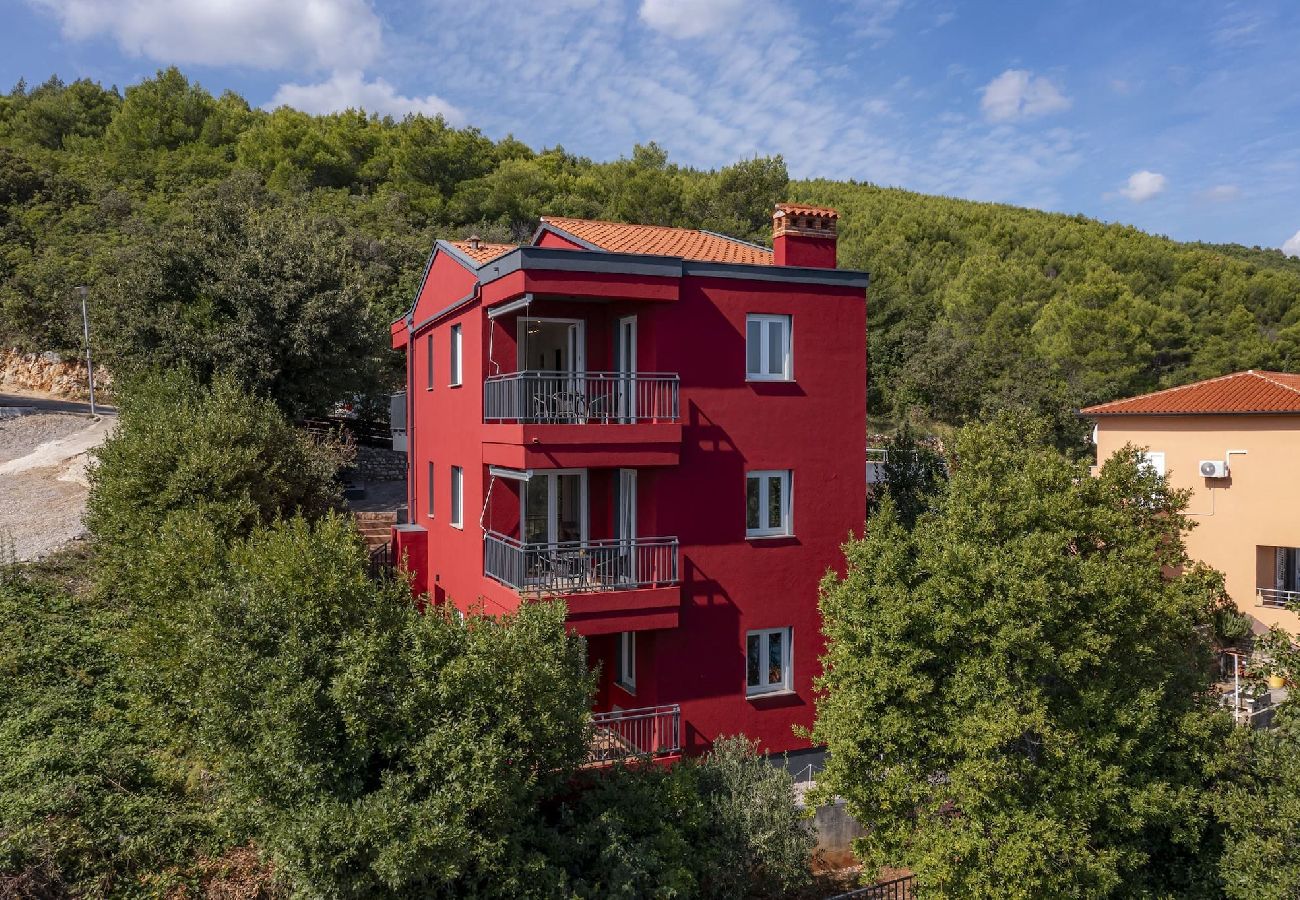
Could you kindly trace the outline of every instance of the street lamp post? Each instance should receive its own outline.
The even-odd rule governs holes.
[[[88,376],[89,397],[90,411],[92,415],[96,414],[94,390],[93,369],[88,320],[87,303],[88,287],[83,285],[75,288],[80,297],[83,322],[83,332],[85,347]]]

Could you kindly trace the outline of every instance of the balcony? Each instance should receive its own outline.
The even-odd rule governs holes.
[[[679,402],[679,380],[676,374],[650,373],[584,372],[578,373],[525,371],[490,376],[485,380],[484,423],[591,425],[666,423],[680,423]]]
[[[567,606],[569,627],[580,634],[591,635],[678,627],[680,616],[681,596],[678,539],[669,537],[529,543],[489,530],[484,537],[484,575],[526,599],[563,598]]]
[[[571,372],[522,371],[487,377],[484,384],[484,434],[485,462],[517,468],[578,468],[583,467],[676,465],[680,460],[682,434],[678,375],[661,373]]]
[[[674,537],[570,541],[550,543],[523,543],[514,538],[494,532],[485,534],[485,574],[525,595],[553,596],[648,589],[676,585],[678,581],[678,540]]]
[[[681,753],[681,716],[679,704],[606,712],[593,714],[593,732],[588,755],[589,764],[602,764],[621,760],[672,755]]]
[[[1260,606],[1272,608],[1287,609],[1300,609],[1300,591],[1275,588],[1262,588],[1257,588],[1257,597]]]

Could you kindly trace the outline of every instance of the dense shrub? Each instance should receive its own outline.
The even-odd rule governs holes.
[[[795,803],[791,775],[760,757],[743,736],[720,739],[706,757],[665,768],[655,766],[621,767],[586,775],[550,813],[546,826],[549,855],[565,874],[567,894],[578,897],[627,898],[656,897],[756,898],[792,896],[808,887],[814,841],[810,824]]]
[[[0,578],[0,779],[0,895],[9,898],[158,896],[181,880],[180,873],[196,853],[213,849],[220,830],[214,808],[190,766],[170,755],[163,737],[131,699],[120,675],[115,644],[129,617],[123,608],[92,594],[74,593],[37,574],[16,568]]]
[[[418,612],[402,582],[373,583],[365,574],[363,546],[344,519],[329,516],[314,526],[299,518],[257,532],[231,549],[226,577],[201,595],[184,654],[195,671],[201,749],[217,766],[285,877],[305,896],[367,897],[379,895],[508,896],[525,893],[547,862],[523,842],[534,810],[584,757],[591,681],[582,640],[565,634],[563,607],[529,603],[512,617],[459,619],[439,611]]]
[[[855,845],[869,872],[887,866],[911,868],[923,888],[940,896],[987,897],[1101,896],[1215,896],[1219,835],[1211,799],[1217,758],[1231,725],[1212,702],[1209,631],[1219,594],[1199,569],[1170,578],[1189,563],[1181,538],[1186,497],[1143,466],[1134,447],[1104,461],[1097,478],[1046,444],[1047,425],[1004,417],[964,428],[952,446],[952,478],[909,530],[887,498],[870,522],[865,539],[848,545],[846,577],[827,576],[821,597],[828,645],[816,731],[831,753],[820,787],[843,796],[867,832]]]

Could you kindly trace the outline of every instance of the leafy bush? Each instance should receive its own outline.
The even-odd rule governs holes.
[[[258,532],[231,547],[226,577],[201,596],[184,655],[197,673],[195,704],[201,709],[200,747],[218,768],[283,875],[304,896],[367,897],[379,895],[508,896],[525,893],[546,861],[522,843],[533,811],[584,757],[591,685],[582,640],[565,634],[563,607],[529,603],[507,618],[472,617],[464,622],[436,610],[420,614],[402,583],[375,584],[366,577],[364,550],[348,522],[329,516],[314,526],[299,518]]]
[[[1295,836],[1300,832],[1300,721],[1293,713],[1283,717],[1279,727],[1271,730],[1242,730],[1232,737],[1234,770],[1226,780],[1219,807],[1227,828],[1220,872],[1226,895],[1235,900],[1286,900],[1300,895],[1300,847]]]
[[[178,872],[196,852],[214,847],[220,830],[210,800],[183,764],[169,754],[160,735],[132,702],[117,669],[115,642],[129,618],[121,607],[94,596],[74,594],[16,567],[0,580],[0,760],[0,897],[156,897],[181,881]]]
[[[842,795],[868,833],[855,844],[868,870],[898,865],[913,869],[922,887],[948,896],[1001,897],[1213,894],[1216,889],[1217,832],[1210,800],[1214,761],[1231,725],[1210,697],[1211,656],[1207,634],[1215,598],[1201,577],[1165,577],[1189,564],[1181,539],[1186,498],[1144,467],[1134,447],[1103,463],[1098,478],[1046,445],[1048,426],[1001,416],[991,424],[965,427],[955,441],[951,480],[935,506],[908,531],[886,498],[862,541],[848,545],[848,575],[824,581],[822,602],[828,645],[815,733],[831,751],[819,788]]]
[[[708,756],[665,768],[653,765],[615,768],[586,775],[548,814],[546,853],[565,873],[565,894],[580,897],[624,898],[663,897],[756,898],[792,896],[809,886],[814,838],[805,813],[796,806],[791,775],[760,757],[744,736],[719,739]]]

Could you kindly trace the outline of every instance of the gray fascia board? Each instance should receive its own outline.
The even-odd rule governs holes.
[[[436,242],[436,247],[447,253],[472,272],[476,272],[481,266],[468,256],[467,256],[452,244],[449,242],[441,239]]]
[[[678,278],[687,275],[785,283],[817,284],[866,288],[869,278],[868,273],[854,270],[736,264],[692,261],[670,256],[532,247],[521,247],[486,264],[478,270],[480,283],[486,284],[523,269],[624,274]]]
[[[476,299],[478,295],[477,287],[470,293],[431,315],[419,323],[414,325],[410,329],[412,338],[431,324],[453,312],[467,305]]]
[[[698,277],[718,277],[745,280],[828,285],[867,288],[869,281],[869,273],[857,270],[726,263],[685,260],[684,264],[685,274]]]
[[[577,244],[586,250],[604,252],[604,249],[565,230],[549,222],[542,221],[534,236],[532,244],[536,244],[543,232],[549,232]]]
[[[680,278],[683,272],[683,261],[679,258],[662,256],[612,253],[608,252],[535,247],[521,247],[489,263],[479,270],[480,283],[486,284],[523,269],[533,269],[555,271],[611,273]]]

